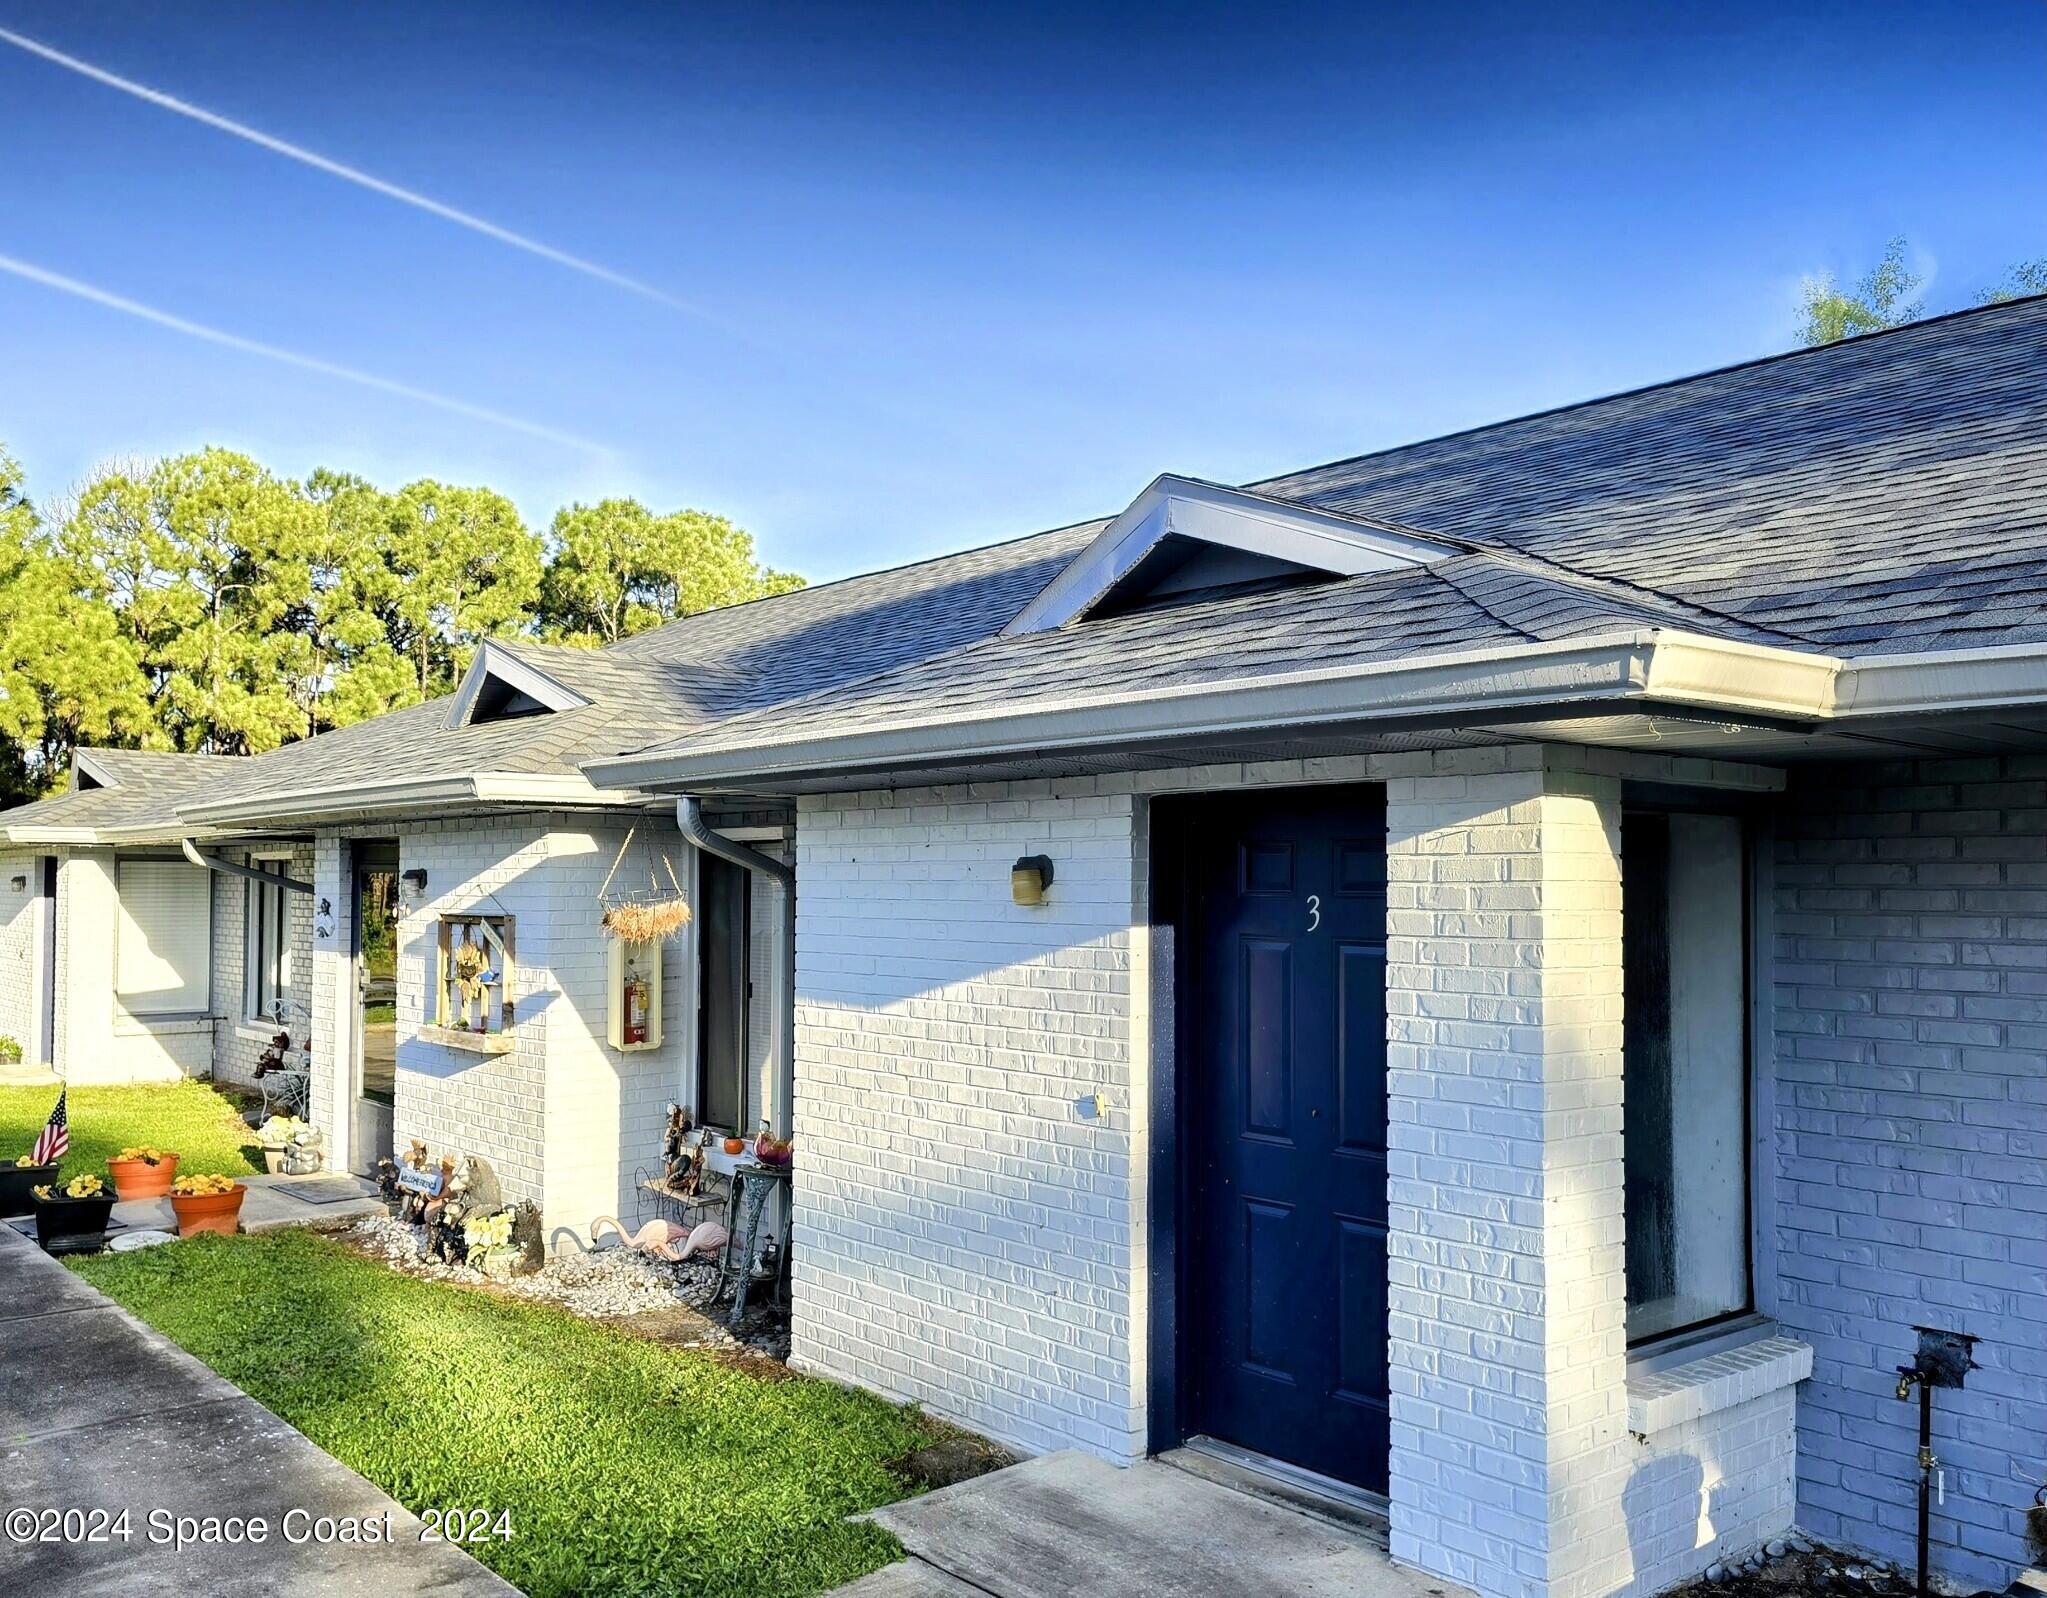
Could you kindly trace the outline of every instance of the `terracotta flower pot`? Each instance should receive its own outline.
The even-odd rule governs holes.
[[[180,1237],[189,1237],[205,1231],[234,1236],[239,1226],[238,1216],[248,1188],[238,1182],[229,1192],[210,1195],[170,1195]]]
[[[109,1159],[108,1167],[118,1199],[123,1202],[160,1197],[169,1192],[176,1175],[179,1156],[168,1152],[156,1165],[140,1159],[131,1160]]]
[[[38,1239],[46,1252],[53,1254],[97,1252],[104,1246],[109,1219],[116,1198],[110,1193],[94,1198],[73,1199],[64,1197],[34,1200]]]
[[[0,1217],[11,1217],[32,1213],[35,1202],[32,1190],[36,1185],[57,1185],[60,1169],[57,1163],[17,1168],[10,1162],[0,1166]]]

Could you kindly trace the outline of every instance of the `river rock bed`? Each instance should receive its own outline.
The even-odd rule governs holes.
[[[469,1267],[425,1259],[425,1229],[384,1215],[359,1218],[340,1234],[345,1242],[410,1274],[553,1303],[587,1318],[616,1321],[632,1331],[635,1317],[658,1317],[661,1340],[685,1346],[744,1351],[785,1360],[789,1343],[786,1311],[768,1306],[768,1284],[755,1283],[741,1334],[735,1336],[726,1323],[727,1304],[710,1306],[718,1275],[715,1261],[665,1262],[620,1246],[552,1257],[537,1273],[507,1278],[491,1277]]]
[[[1913,1578],[1887,1561],[1866,1559],[1822,1546],[1799,1535],[1786,1534],[1736,1559],[1714,1562],[1701,1578],[1676,1590],[1686,1598],[1793,1598],[1797,1595],[1823,1595],[1827,1598],[1904,1598],[1913,1591]]]

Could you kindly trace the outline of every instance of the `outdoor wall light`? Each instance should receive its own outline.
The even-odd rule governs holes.
[[[1035,855],[1019,858],[1012,867],[1011,882],[1013,901],[1020,906],[1036,906],[1042,903],[1045,891],[1052,883],[1054,876],[1053,862],[1047,855]]]
[[[25,891],[29,880],[25,874],[16,874],[11,879],[11,886],[14,891],[19,892]]]
[[[427,883],[427,872],[423,869],[416,868],[401,872],[401,882],[407,896],[415,901],[424,897]]]

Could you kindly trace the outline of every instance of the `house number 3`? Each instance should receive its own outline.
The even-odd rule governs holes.
[[[1307,901],[1310,917],[1306,931],[1312,933],[1319,929],[1321,917],[1321,905],[1319,895],[1309,895]]]

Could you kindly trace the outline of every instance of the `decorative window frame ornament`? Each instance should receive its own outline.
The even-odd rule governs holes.
[[[512,915],[466,913],[442,915],[437,919],[435,957],[436,973],[434,1022],[422,1028],[422,1037],[444,1045],[484,1053],[504,1053],[513,1049],[516,1012],[516,927]]]

